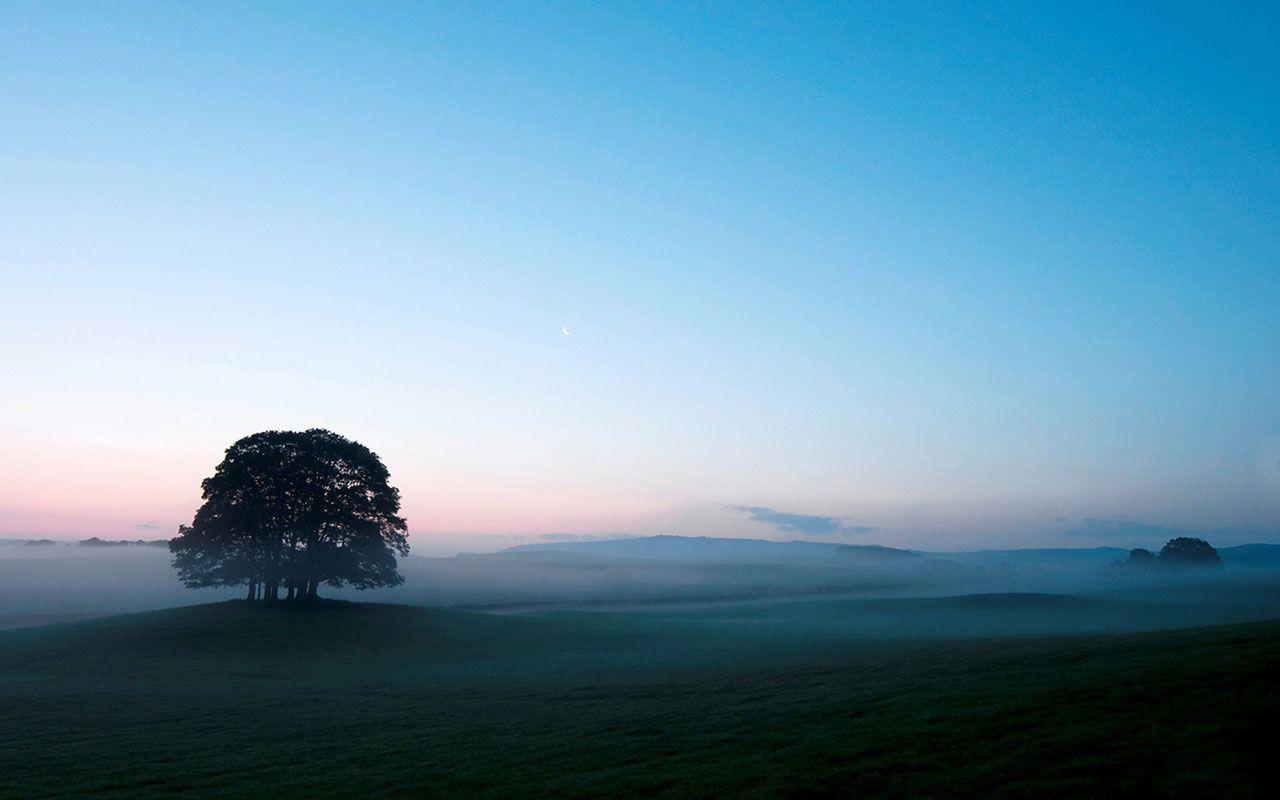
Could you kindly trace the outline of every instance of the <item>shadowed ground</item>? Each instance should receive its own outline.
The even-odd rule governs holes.
[[[1032,794],[1266,796],[1276,787],[1263,744],[1280,716],[1280,623],[1258,623],[1174,632],[1066,638],[963,640],[832,638],[778,626],[720,625],[627,615],[491,616],[405,607],[334,603],[314,608],[260,609],[229,603],[0,633],[0,794],[7,797],[250,796],[476,795],[480,796],[727,795],[1018,796]]]

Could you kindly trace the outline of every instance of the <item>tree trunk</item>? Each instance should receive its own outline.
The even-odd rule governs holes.
[[[286,600],[291,601],[295,599],[295,586],[293,581],[288,581],[287,587]]]
[[[256,582],[250,580],[248,584],[248,592],[246,600],[250,602],[254,601],[256,593]]]
[[[319,580],[313,580],[309,582],[308,591],[308,599],[314,600],[318,598],[318,593],[317,595]]]

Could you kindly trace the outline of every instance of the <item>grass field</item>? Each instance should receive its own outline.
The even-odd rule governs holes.
[[[360,603],[271,609],[224,603],[0,633],[0,797],[321,796],[881,796],[893,797],[1092,796],[1270,797],[1277,788],[1266,742],[1280,719],[1280,623],[1266,622],[1140,634],[995,639],[875,638],[775,622],[756,626],[721,612],[687,620],[654,615],[569,614],[509,617]]]

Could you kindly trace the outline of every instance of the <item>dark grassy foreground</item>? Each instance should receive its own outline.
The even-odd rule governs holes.
[[[890,796],[1275,796],[1275,771],[1267,741],[1280,721],[1280,623],[1256,623],[1162,633],[1023,640],[865,640],[776,627],[691,623],[624,615],[496,617],[404,607],[336,604],[313,608],[261,609],[230,603],[0,633],[0,795],[5,797],[264,796]]]

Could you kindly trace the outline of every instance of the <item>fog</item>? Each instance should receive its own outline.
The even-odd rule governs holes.
[[[1280,545],[1255,545],[1222,549],[1223,567],[1134,570],[1115,565],[1127,552],[1113,548],[918,553],[887,548],[676,537],[650,537],[641,539],[528,546],[495,553],[441,558],[411,556],[401,561],[402,587],[364,591],[325,587],[329,598],[399,603],[509,614],[581,612],[631,613],[701,624],[759,625],[857,636],[1018,635],[1160,629],[1280,617]],[[177,581],[165,548],[141,545],[88,547],[66,542],[40,545],[8,540],[0,544],[0,627],[11,628],[240,598],[240,588],[188,590]]]

